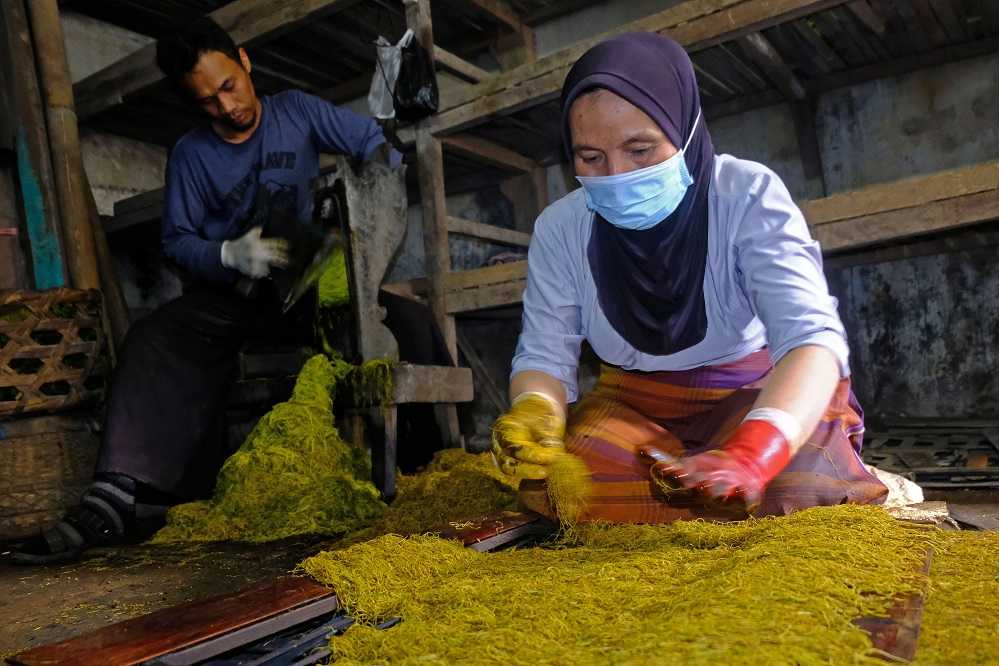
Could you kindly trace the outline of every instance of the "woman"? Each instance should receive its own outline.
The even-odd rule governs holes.
[[[553,453],[563,447],[583,460],[592,474],[593,492],[583,518],[630,522],[666,522],[682,518],[780,514],[813,505],[882,502],[887,489],[863,467],[858,453],[862,439],[862,412],[850,390],[846,335],[823,276],[820,249],[810,237],[806,222],[778,176],[762,165],[715,153],[700,105],[692,61],[678,44],[655,33],[630,33],[607,40],[588,51],[568,73],[561,97],[563,140],[582,187],[547,208],[537,221],[530,249],[522,331],[511,371],[512,408],[494,425],[494,451],[503,470],[525,476],[521,493],[531,508],[548,509],[536,500]],[[605,364],[596,388],[579,402],[566,421],[566,404],[577,401],[577,357],[585,339]]]

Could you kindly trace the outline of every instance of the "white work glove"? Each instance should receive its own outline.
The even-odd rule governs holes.
[[[238,239],[223,242],[221,250],[221,261],[223,266],[235,269],[252,278],[262,278],[268,275],[272,266],[281,267],[287,267],[289,260],[289,246],[286,240],[279,238],[261,238],[262,227],[255,227]]]

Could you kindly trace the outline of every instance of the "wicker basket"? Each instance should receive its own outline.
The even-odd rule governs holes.
[[[69,507],[76,503],[92,479],[99,448],[99,439],[92,414],[75,414],[26,417],[0,424],[0,540],[10,540],[29,536],[53,525]]]
[[[104,334],[101,321],[101,298],[99,292],[61,288],[42,292],[16,291],[0,294],[0,420],[15,414],[38,412],[53,412],[98,401],[104,393],[106,371]]]

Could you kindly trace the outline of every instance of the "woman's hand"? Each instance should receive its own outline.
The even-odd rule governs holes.
[[[492,451],[498,466],[504,473],[521,476],[525,478],[542,479],[547,475],[546,466],[552,463],[564,450],[565,418],[564,408],[553,398],[544,393],[529,391],[520,394],[515,398],[509,411],[499,417],[492,427]]]
[[[653,479],[667,495],[677,491],[690,491],[700,495],[706,503],[750,511],[760,504],[766,486],[790,461],[790,445],[781,431],[770,422],[759,420],[745,420],[720,448],[678,459],[667,456],[653,449],[643,449],[642,453],[652,462],[650,473]]]
[[[752,511],[760,502],[767,485],[784,469],[792,457],[811,435],[828,406],[840,377],[838,362],[832,352],[823,347],[811,345],[793,349],[778,363],[747,418],[719,448],[678,459],[672,458],[652,449],[642,451],[652,464],[650,471],[651,476],[667,493],[679,491],[698,494],[705,503]]]

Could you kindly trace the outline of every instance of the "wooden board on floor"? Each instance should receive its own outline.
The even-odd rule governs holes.
[[[321,599],[334,597],[333,591],[308,578],[284,577],[269,585],[213,599],[185,604],[108,626],[93,632],[61,642],[34,648],[8,658],[11,663],[21,666],[52,666],[56,665],[91,666],[131,666],[237,630]]]
[[[877,655],[888,661],[896,661],[909,662],[915,657],[921,625],[925,596],[925,592],[921,594],[913,594],[902,596],[889,608],[887,617],[866,617],[855,619],[855,624],[870,634],[874,648],[878,651]],[[920,572],[921,576],[928,576],[932,557],[932,550],[928,550]]]
[[[21,666],[50,666],[61,665],[84,666],[129,666],[180,651],[317,603],[322,600],[335,602],[335,594],[332,590],[308,578],[290,577],[280,578],[268,585],[217,598],[185,604],[114,624],[68,640],[31,649],[8,658],[9,662]],[[552,527],[537,514],[506,512],[477,521],[445,526],[440,532],[443,537],[458,540],[466,546],[482,551],[502,547],[527,535],[549,533]]]

